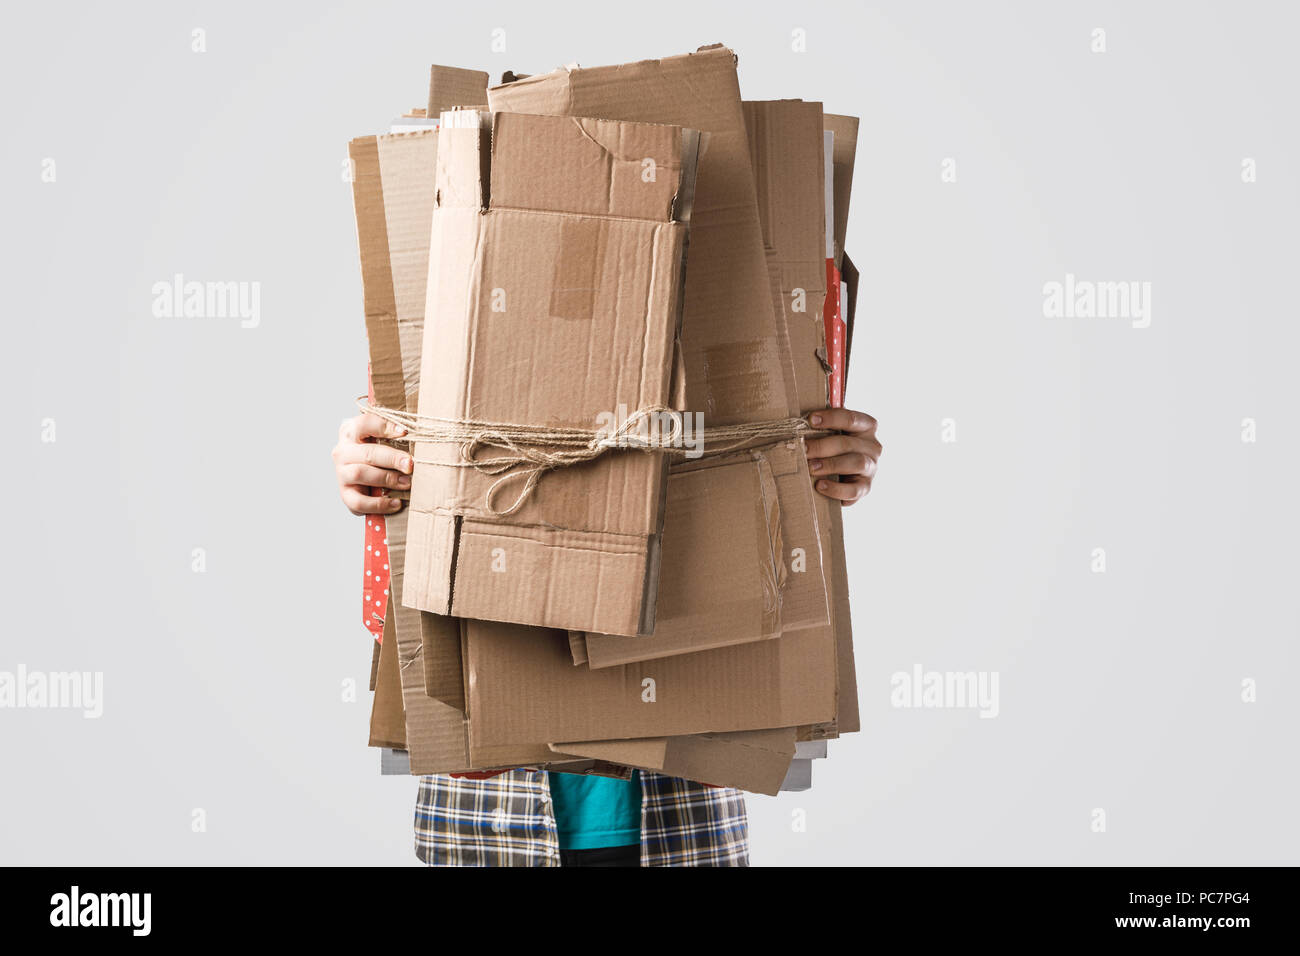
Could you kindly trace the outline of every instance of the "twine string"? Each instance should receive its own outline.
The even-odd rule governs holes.
[[[693,450],[683,447],[684,429],[682,413],[662,405],[645,406],[631,413],[613,430],[534,425],[440,418],[380,406],[360,397],[358,407],[406,430],[403,440],[414,443],[446,443],[459,445],[459,461],[414,458],[417,463],[459,468],[472,468],[486,475],[498,477],[487,489],[484,506],[494,515],[503,516],[516,512],[530,497],[544,472],[596,460],[613,449],[628,449],[685,456]],[[716,456],[759,441],[775,441],[826,432],[814,428],[801,418],[786,418],[703,428],[696,436],[700,457]],[[503,486],[522,480],[524,484],[513,503],[503,510],[496,507],[496,496]],[[669,429],[642,428],[654,419],[670,423]],[[496,452],[488,457],[478,457],[483,451]]]

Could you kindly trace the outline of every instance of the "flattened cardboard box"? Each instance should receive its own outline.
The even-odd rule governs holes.
[[[412,133],[362,137],[349,143],[371,379],[376,401],[389,407],[413,409],[416,395],[423,322],[424,297],[436,151],[436,132],[424,130]],[[404,746],[405,715],[396,666],[396,628],[419,634],[420,616],[401,607],[389,594],[384,633],[394,635],[381,643],[371,721],[371,746]],[[389,517],[386,524],[391,570],[397,571],[390,554],[404,544],[405,522]]]
[[[587,633],[583,644],[591,667],[599,668],[751,642],[810,627],[830,626],[821,538],[817,529],[804,452],[797,442],[791,441],[671,466],[668,510],[665,525],[658,622],[654,635],[631,638]]]
[[[565,760],[542,744],[514,744],[502,747],[481,747],[471,754],[467,715],[464,709],[426,695],[422,663],[423,644],[420,629],[399,628],[397,632],[398,667],[406,718],[406,742],[412,774],[420,774],[523,767],[542,767]],[[405,575],[400,570],[404,564],[404,548],[398,548],[392,555],[393,575],[391,589],[395,603],[400,608]],[[460,622],[455,619],[430,614],[424,616],[430,629],[447,632],[444,640],[459,640]],[[394,525],[404,525],[407,514],[400,512],[391,519]],[[393,539],[390,527],[390,547]]]
[[[798,411],[789,345],[770,300],[734,53],[721,47],[688,55],[592,69],[570,68],[489,88],[489,102],[494,109],[678,123],[707,131],[710,145],[701,158],[692,219],[690,259],[686,281],[683,339],[688,409],[703,411],[706,425],[786,417]],[[609,647],[609,655],[593,654],[592,663],[609,663],[628,654],[676,654],[693,650],[692,637],[707,648],[758,639],[780,633],[770,601],[750,600],[739,618],[719,601],[719,584],[743,588],[751,596],[762,583],[743,570],[742,581],[720,582],[714,575],[678,575],[672,599],[659,605],[668,618],[657,622],[654,634],[637,639],[651,642],[655,649],[588,633],[584,643]],[[829,618],[808,466],[801,454],[793,466],[803,478],[784,482],[779,494],[785,545],[809,555],[807,573],[783,577],[780,619],[792,627],[825,625]],[[731,535],[700,536],[696,520],[700,499],[676,475],[694,468],[686,462],[673,465],[668,490],[668,513],[682,531],[668,541],[689,541],[690,555],[681,548],[664,552],[664,568],[691,563],[712,567],[757,568],[770,561],[770,552],[750,530],[739,531],[740,546],[755,542],[750,554],[738,553]],[[774,524],[774,514],[755,499],[750,513],[739,519],[741,530]],[[733,464],[732,484],[747,487],[753,483],[753,461]],[[671,616],[675,607],[684,609],[680,619]]]
[[[434,202],[437,132],[433,130],[358,139],[348,147],[354,166],[354,191],[372,379],[376,401],[390,407],[413,409],[417,391],[423,327],[430,229]],[[424,694],[423,647],[447,627],[445,620],[405,607],[401,600],[408,515],[405,511],[387,517],[386,529],[392,578],[385,627],[386,640],[381,644],[371,724],[371,745],[410,748],[413,773],[472,769],[465,732],[463,683],[458,653],[453,668],[439,667],[433,676],[442,700],[432,701]],[[506,764],[553,761],[555,755],[538,746],[487,755]],[[457,624],[449,622],[454,641],[459,642]]]
[[[857,118],[823,113],[820,103],[785,100],[744,104],[774,298],[787,326],[795,361],[800,410],[805,413],[827,406],[829,395],[822,307],[826,295],[825,224],[823,196],[825,160],[822,131],[834,132],[832,163],[834,255],[842,263],[858,123]],[[827,560],[832,629],[837,649],[838,715],[833,722],[806,731],[809,736],[822,737],[857,731],[860,727],[843,533],[842,506],[819,495],[815,498],[822,551]],[[856,300],[856,271],[849,262],[843,267],[851,289],[846,318],[851,328]]]
[[[486,104],[486,90],[489,84],[488,72],[438,65],[431,66],[428,102],[426,114],[430,119],[437,119],[443,111],[458,107],[471,107]]]
[[[388,604],[389,612],[385,619],[382,642],[376,645],[380,653],[376,670],[370,727],[369,747],[403,748],[405,744],[405,717],[397,661],[395,618],[391,611],[393,603],[390,595]]]
[[[541,739],[552,741],[604,740],[792,727],[832,720],[835,715],[835,646],[822,629],[808,628],[770,640],[600,669],[574,666],[565,632],[470,620],[464,630],[470,742],[479,747],[502,746]]]
[[[681,125],[709,133],[709,147],[700,160],[691,225],[691,248],[685,295],[683,340],[686,368],[686,408],[705,412],[707,425],[782,418],[796,413],[788,357],[783,355],[776,321],[767,292],[767,277],[733,51],[719,47],[684,55],[597,68],[567,68],[488,88],[489,105],[493,110]]]
[[[806,414],[830,405],[829,366],[822,311],[827,295],[826,241],[825,120],[821,103],[793,100],[745,102],[744,107],[773,298],[791,343],[800,411]],[[837,736],[841,717],[856,726],[856,681],[853,669],[851,634],[847,616],[847,593],[840,594],[838,587],[847,583],[842,536],[841,505],[818,494],[815,501],[820,550],[828,559],[827,589],[832,612],[826,628],[837,647],[837,717],[816,728],[806,728],[803,736]]]
[[[420,415],[439,419],[592,429],[615,410],[677,405],[677,356],[689,196],[698,149],[698,133],[676,127],[497,113],[490,132],[472,128],[441,128],[419,407]],[[652,630],[667,472],[667,457],[622,449],[581,465],[547,471],[524,498],[526,471],[506,479],[464,465],[458,444],[418,442],[412,495],[406,603],[441,614],[632,634]]]
[[[568,742],[552,746],[557,750],[719,786],[728,786],[747,791],[774,795],[780,790],[796,753],[795,728],[785,728],[724,734],[704,734],[686,737],[670,737],[612,741]]]
[[[826,291],[823,122],[822,104],[789,100],[743,103],[749,155],[754,172],[760,221],[776,312],[792,348],[800,412],[806,413],[828,406],[829,393],[822,315]],[[676,493],[680,466],[674,466],[665,529],[659,624],[653,637],[632,639],[588,633],[574,648],[596,668],[762,639],[805,626],[832,627],[829,615],[800,616],[798,598],[786,593],[781,615],[751,595],[756,587],[745,583],[761,565],[718,560],[712,545],[748,534],[744,502],[761,498],[729,472],[738,501],[719,508],[706,496]],[[822,558],[832,552],[831,511],[841,507],[817,494],[811,504],[816,510],[817,546],[801,549],[804,564],[812,563],[811,574],[790,579],[807,587],[805,600],[818,601],[826,591],[834,593],[833,580],[822,576]],[[787,508],[782,518],[791,542],[808,523],[794,519]],[[856,711],[855,679],[849,673],[844,701]],[[837,126],[856,130],[856,122],[839,116]],[[781,501],[807,502],[792,489]],[[848,665],[852,667],[850,635]],[[842,150],[851,157],[851,144]]]

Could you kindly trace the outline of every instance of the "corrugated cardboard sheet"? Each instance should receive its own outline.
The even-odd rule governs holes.
[[[674,463],[661,487],[666,498],[658,592],[642,587],[639,630],[658,605],[652,638],[561,623],[569,631],[419,613],[414,639],[397,618],[397,676],[405,699],[411,773],[518,766],[563,766],[590,772],[596,759],[764,793],[810,785],[809,739],[858,729],[840,506],[812,493],[802,447],[790,441],[714,459]],[[820,301],[825,299],[825,224],[806,210],[823,208],[821,128],[834,128],[835,255],[841,260],[858,121],[823,114],[819,103],[740,103],[731,51],[713,48],[685,57],[531,77],[488,91],[493,110],[634,120],[698,128],[710,134],[695,187],[680,347],[686,371],[686,408],[704,410],[707,424],[781,417],[826,405]],[[566,203],[572,217],[618,215],[662,224],[662,195],[651,201],[612,162],[604,175],[605,195],[572,186],[530,160],[515,164],[507,177],[479,118],[459,117],[463,134],[443,155],[436,203],[483,247],[482,209],[539,217]],[[565,274],[544,291],[547,317],[581,327],[601,296],[600,279],[609,271],[607,234],[566,236],[539,275]],[[508,408],[538,413],[524,394],[552,363],[505,350],[480,366],[463,363],[443,399],[450,403],[478,375],[504,368],[521,383]],[[493,547],[504,550],[507,569],[519,542],[497,526],[484,532],[496,539],[488,549],[463,546],[465,522],[493,522],[463,515],[450,540],[456,563],[449,608],[468,617],[455,589],[465,559],[486,564]],[[434,228],[434,275],[472,272],[447,231],[441,239]],[[514,620],[528,602],[485,577],[496,617]],[[632,621],[631,600],[615,610],[577,591],[577,613]],[[503,149],[513,152],[512,134],[533,148],[532,119],[508,119]],[[473,104],[466,91],[434,104],[435,66],[430,110]],[[669,355],[668,404],[683,407]],[[627,144],[601,135],[602,149],[617,156]],[[398,606],[409,578],[397,575],[392,589]],[[524,567],[534,578],[551,570],[525,558]],[[804,290],[804,313],[793,309],[795,287]],[[568,588],[548,591],[557,604],[568,601]],[[795,547],[804,553],[800,571],[792,570]],[[438,242],[447,241],[450,262],[441,262]],[[385,681],[382,653],[376,683]],[[634,468],[621,482],[643,477]],[[405,355],[399,335],[392,351]]]
[[[496,113],[491,130],[446,127],[441,130],[419,414],[446,419],[592,429],[610,412],[673,404],[687,225],[674,217],[695,162],[698,137],[677,127]],[[632,634],[652,630],[667,468],[665,456],[619,450],[587,464],[548,471],[514,513],[503,516],[527,485],[463,465],[461,446],[447,443],[417,443],[405,599],[413,607],[444,614]],[[647,158],[655,176],[645,178]]]
[[[748,791],[774,795],[778,792],[795,756],[796,748],[794,728],[722,734],[704,734],[682,737],[651,738],[634,740],[566,742],[556,747],[573,754],[615,761],[621,764],[721,786],[729,786]]]
[[[771,299],[734,53],[723,48],[709,48],[694,54],[609,67],[564,69],[488,89],[493,109],[677,123],[707,131],[710,145],[701,158],[692,220],[683,332],[688,409],[703,411],[706,425],[779,418],[798,412],[789,340]],[[825,626],[829,620],[810,478],[802,452],[791,457],[791,474],[779,478],[776,508],[758,496],[747,498],[749,514],[731,516],[739,535],[701,534],[706,527],[720,529],[722,518],[700,505],[699,476],[678,478],[698,470],[690,461],[673,464],[668,489],[668,519],[675,527],[665,538],[662,587],[672,588],[673,601],[662,600],[655,632],[634,643],[588,632],[585,641],[593,666],[759,640],[789,628]],[[780,574],[779,612],[770,601],[747,603],[743,615],[720,597],[726,587],[741,587],[750,595],[763,586],[752,570],[771,562],[771,546],[752,530],[763,527],[782,536],[782,563],[788,572],[794,548],[802,554],[800,572]],[[742,488],[754,484],[755,460],[735,459],[710,479]],[[783,457],[781,446],[763,453],[773,459]],[[686,566],[698,569],[690,574],[668,570]]]

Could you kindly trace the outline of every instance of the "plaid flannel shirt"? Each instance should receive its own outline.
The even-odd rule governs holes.
[[[547,772],[513,770],[482,781],[441,775],[421,776],[415,816],[415,845],[417,856],[429,866],[559,866],[560,853]],[[742,792],[728,788],[712,788],[678,778],[642,771],[639,775],[642,785],[641,866],[748,866],[747,814]]]

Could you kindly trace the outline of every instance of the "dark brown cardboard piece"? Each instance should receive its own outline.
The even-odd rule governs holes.
[[[620,765],[653,771],[717,786],[728,786],[747,791],[775,795],[786,777],[796,752],[794,727],[723,734],[704,734],[680,737],[645,738],[616,741],[567,742],[553,746],[558,751],[607,760]]]

